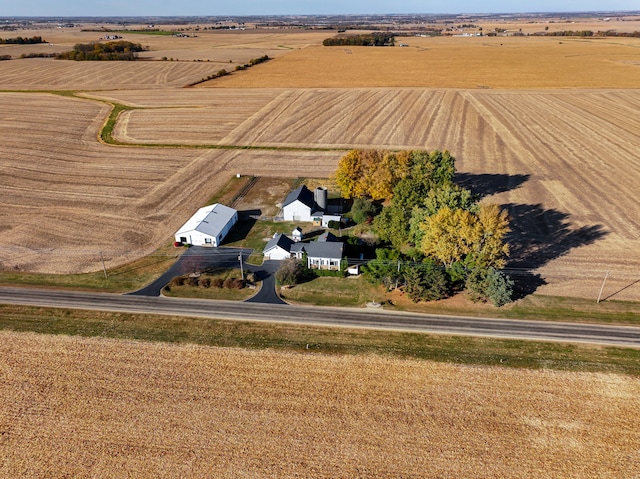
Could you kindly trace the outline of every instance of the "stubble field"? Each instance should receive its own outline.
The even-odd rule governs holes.
[[[535,478],[558,477],[609,478],[632,477],[638,472],[640,385],[638,378],[613,375],[474,367],[370,356],[336,356],[172,345],[1,332],[0,355],[4,360],[0,383],[0,477],[276,477]]]
[[[173,149],[150,149],[107,146],[96,141],[96,134],[108,110],[103,104],[48,94],[0,93],[0,134],[4,139],[0,161],[2,180],[0,191],[0,214],[3,218],[0,263],[5,270],[75,273],[100,269],[100,252],[108,265],[115,265],[148,254],[167,241],[186,219],[235,174],[269,175],[278,166],[275,174],[287,177],[296,176],[299,168],[316,171],[325,176],[332,172],[336,161],[336,153],[319,153],[263,151]]]
[[[605,271],[610,271],[605,297],[640,300],[639,278],[640,222],[637,215],[640,116],[638,39],[627,38],[586,40],[530,37],[408,38],[409,48],[324,48],[317,45],[328,32],[246,32],[201,34],[191,39],[130,34],[131,40],[152,44],[151,57],[173,49],[200,53],[210,48],[209,64],[195,61],[89,62],[77,63],[44,59],[3,61],[0,90],[76,90],[86,101],[40,93],[3,92],[0,121],[3,179],[0,190],[4,218],[0,262],[6,269],[66,273],[99,269],[97,254],[102,251],[112,266],[166,243],[175,229],[232,175],[301,176],[329,176],[345,148],[448,148],[458,160],[461,181],[508,208],[514,219],[512,267],[529,269],[547,282],[538,292],[596,298]],[[180,88],[201,78],[215,62],[238,50],[250,58],[267,51],[278,52],[274,60],[205,84],[216,88]],[[129,105],[113,129],[116,140],[140,146],[106,146],[97,141],[98,132],[109,110],[99,99]],[[61,31],[60,44],[70,45],[95,33]],[[260,147],[272,150],[218,150],[201,148],[212,145],[226,147]],[[158,148],[144,145],[180,146],[184,148]]]
[[[514,218],[514,265],[543,275],[541,293],[596,297],[604,270],[611,270],[604,297],[640,300],[640,221],[638,217],[640,98],[637,47],[632,41],[559,43],[558,39],[504,38],[501,46],[483,39],[410,39],[408,48],[327,51],[317,46],[326,33],[275,33],[253,37],[245,33],[189,38],[125,38],[153,46],[148,58],[175,57],[180,62],[74,63],[42,59],[0,62],[0,265],[3,269],[65,273],[99,270],[102,255],[108,266],[122,264],[168,242],[174,231],[236,173],[290,178],[301,176],[326,177],[333,171],[342,151],[319,151],[312,148],[447,148],[457,157],[460,181],[508,208]],[[370,356],[330,356],[47,336],[0,332],[0,477],[527,477],[620,478],[638,475],[639,378],[615,375],[472,367]],[[218,88],[181,88],[221,68],[268,53],[277,59],[212,83]],[[113,131],[118,140],[143,146],[104,145],[97,139],[110,107],[100,99],[129,105]],[[90,37],[85,33],[64,30],[51,41],[71,45]],[[76,90],[83,98],[54,95],[43,90]],[[273,149],[207,149],[207,145],[268,147]]]

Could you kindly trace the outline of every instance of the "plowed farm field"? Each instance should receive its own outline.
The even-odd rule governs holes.
[[[476,367],[369,356],[338,356],[187,346],[1,332],[0,355],[3,359],[0,383],[0,478],[68,477],[225,477],[438,478],[448,477],[505,478],[591,477],[606,478],[634,477],[638,470],[640,379],[631,376]]]

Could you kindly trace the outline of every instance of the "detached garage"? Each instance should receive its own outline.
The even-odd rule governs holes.
[[[217,203],[212,205],[201,208],[175,233],[175,241],[185,244],[190,244],[200,246],[207,246],[218,247],[238,219],[238,215],[235,209]]]

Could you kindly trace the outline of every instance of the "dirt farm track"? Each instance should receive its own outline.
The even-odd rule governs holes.
[[[355,76],[352,83],[301,86],[272,83],[281,67],[298,83],[303,73],[290,70],[305,64],[304,53],[317,37],[298,38],[288,54],[279,36],[275,44],[254,42],[242,55],[250,58],[269,50],[277,59],[200,88],[183,88],[223,66],[222,54],[210,61],[168,61],[75,63],[45,59],[0,61],[0,223],[0,268],[65,274],[99,269],[101,251],[109,267],[149,253],[169,240],[174,230],[234,174],[325,177],[331,174],[344,150],[355,147],[449,149],[456,158],[460,181],[508,208],[513,219],[511,267],[540,274],[547,283],[537,290],[544,293],[596,298],[605,270],[610,272],[606,294],[618,299],[640,300],[640,89],[627,86],[640,76],[639,43],[620,46],[597,44],[593,59],[583,61],[587,73],[589,62],[610,60],[611,69],[629,74],[618,83],[601,78],[598,85],[574,85],[557,73],[553,85],[538,84],[528,70],[519,86],[491,87],[492,76],[480,88],[477,79],[454,88],[432,79],[416,87],[416,77],[396,75],[392,82],[384,72],[385,84],[371,85]],[[97,138],[110,110],[110,102],[130,106],[119,118],[113,135],[122,145],[105,145]],[[586,59],[592,44],[571,44],[571,49],[582,48]],[[523,69],[503,72],[515,80]],[[75,96],[56,94],[61,90],[75,92]],[[237,149],[248,146],[266,149]]]

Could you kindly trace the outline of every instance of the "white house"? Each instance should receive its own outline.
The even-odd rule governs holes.
[[[175,233],[175,241],[185,244],[189,244],[201,246],[210,246],[215,247],[219,246],[232,227],[238,220],[237,210],[218,203],[212,205],[201,208]]]
[[[289,221],[312,222],[323,227],[328,227],[329,221],[341,221],[341,215],[327,215],[328,192],[327,188],[321,187],[316,188],[313,192],[304,185],[301,186],[290,192],[283,203],[282,209],[284,221]]]
[[[308,267],[313,269],[340,270],[344,247],[344,243],[340,242],[322,241],[316,241],[304,244],[304,248],[307,255]]]
[[[283,260],[291,257],[291,248],[294,242],[284,234],[278,233],[273,236],[273,237],[266,245],[263,251],[264,256],[266,259],[277,260]]]
[[[296,226],[292,232],[292,238],[294,242],[298,242],[302,241],[303,235],[302,229],[298,226]]]
[[[305,185],[301,185],[287,195],[282,207],[283,211],[283,216],[285,221],[293,221],[312,222],[314,219],[314,214],[321,218],[322,214],[315,202],[314,195]]]
[[[337,241],[337,238],[331,232],[325,232],[315,241],[307,243],[299,242],[295,242],[284,234],[278,233],[268,242],[263,251],[265,258],[276,260],[286,259],[291,257],[301,259],[306,253],[307,259],[307,266],[313,269],[336,270],[340,270],[341,266],[341,262],[344,250],[344,243]]]

